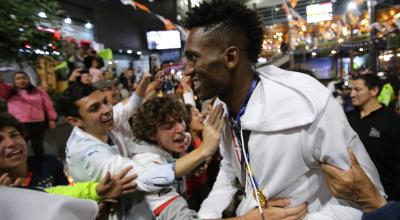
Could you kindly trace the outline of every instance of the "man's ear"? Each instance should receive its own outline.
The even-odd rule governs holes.
[[[81,127],[82,125],[82,120],[76,117],[71,116],[67,116],[67,122],[73,126]]]
[[[372,96],[377,97],[378,96],[380,91],[379,89],[380,88],[376,86],[374,87],[370,90],[370,92]]]
[[[239,61],[239,48],[235,46],[231,46],[227,48],[226,48],[224,52],[225,52],[224,55],[225,55],[224,60],[225,64],[228,69],[232,69],[236,67]]]

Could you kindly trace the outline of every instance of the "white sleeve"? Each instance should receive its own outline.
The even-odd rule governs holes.
[[[105,148],[104,146],[88,146],[80,153],[79,158],[91,179],[98,181],[105,176],[107,172],[115,174],[122,169],[131,165],[134,168],[126,175],[130,175],[137,173],[139,177],[135,180],[138,190],[149,192],[163,189],[165,185],[171,185],[173,182],[175,177],[173,168],[171,168],[171,164],[165,164],[152,168],[153,167],[146,168],[140,163],[137,160],[124,157],[116,153],[114,153],[112,149]],[[165,180],[159,186],[160,179]],[[162,173],[158,172],[162,169]],[[149,175],[154,174],[155,176]],[[154,181],[158,182],[153,183]]]
[[[121,125],[130,119],[137,108],[138,108],[142,101],[142,98],[138,96],[134,93],[132,93],[132,95],[128,98],[127,102],[121,101],[123,102],[120,102],[114,106],[113,107],[113,111],[114,121],[115,127],[120,127]]]
[[[184,92],[183,95],[183,99],[185,104],[189,104],[193,106],[196,106],[195,99],[194,101],[194,96],[193,92]]]
[[[309,126],[302,135],[303,141],[303,155],[313,155],[309,157],[305,156],[305,159],[308,165],[313,168],[319,168],[319,163],[321,162],[328,163],[344,170],[348,170],[351,165],[348,155],[348,148],[351,146],[354,153],[361,166],[380,192],[381,194],[385,194],[376,168],[370,158],[357,134],[353,130],[349,124],[341,106],[340,106],[331,95],[324,110],[320,114],[314,123]]]
[[[202,219],[217,219],[222,217],[222,212],[228,207],[231,202],[233,197],[238,189],[235,173],[232,167],[229,162],[225,158],[221,162],[221,166],[215,183],[208,197],[204,200],[198,213]]]

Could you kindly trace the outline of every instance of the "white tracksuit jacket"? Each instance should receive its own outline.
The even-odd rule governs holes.
[[[355,208],[347,202],[332,197],[326,185],[324,176],[319,166],[319,162],[326,162],[346,170],[350,167],[347,149],[350,145],[364,170],[383,195],[384,193],[376,168],[372,162],[359,138],[350,126],[341,107],[326,88],[316,80],[304,74],[288,71],[272,66],[266,66],[258,69],[260,81],[251,96],[244,114],[241,118],[242,129],[251,131],[249,142],[250,163],[261,188],[268,199],[275,198],[290,198],[292,207],[307,202],[309,213],[305,219],[322,220],[326,219],[353,220],[361,219],[361,211]],[[207,219],[220,218],[222,212],[229,204],[234,194],[237,190],[237,183],[241,178],[241,166],[234,147],[230,125],[226,123],[221,139],[220,150],[223,157],[221,168],[214,186],[209,196],[203,203],[199,213],[200,217]],[[240,203],[236,211],[239,216],[243,215],[255,208],[257,203],[253,196],[252,188],[247,177],[245,191],[247,196]]]

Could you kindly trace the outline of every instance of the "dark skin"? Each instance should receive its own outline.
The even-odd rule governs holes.
[[[227,104],[229,110],[233,113],[238,114],[241,105],[245,98],[255,75],[252,64],[247,58],[246,52],[243,48],[244,44],[243,36],[236,34],[235,36],[237,40],[231,44],[228,42],[223,42],[213,43],[213,36],[209,36],[204,30],[204,28],[195,28],[191,30],[191,38],[188,39],[186,46],[185,54],[187,58],[187,64],[185,70],[185,75],[191,76],[193,81],[194,79],[204,77],[207,82],[218,88],[218,91],[210,91],[209,93],[215,92],[212,94],[204,94],[200,91],[199,98],[206,99],[217,96]],[[230,41],[228,38],[224,41]]]
[[[252,63],[247,57],[245,48],[246,43],[244,36],[240,33],[219,33],[212,36],[207,33],[202,27],[196,27],[191,30],[185,47],[186,64],[185,69],[185,75],[190,76],[194,85],[194,91],[200,99],[205,100],[217,96],[225,102],[230,112],[236,115],[239,111],[241,106],[247,95],[252,82],[256,74],[252,67]],[[304,204],[291,208],[283,208],[289,204],[274,207],[274,201],[269,201],[269,207],[263,207],[264,217],[267,219],[301,219],[306,215],[307,211],[306,205]],[[260,217],[257,208],[241,219],[258,219]]]

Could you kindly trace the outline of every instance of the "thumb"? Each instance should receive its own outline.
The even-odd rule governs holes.
[[[268,207],[284,207],[290,205],[290,200],[288,199],[273,199],[271,200],[267,203]]]
[[[105,176],[101,181],[100,183],[106,185],[111,181],[111,177],[110,172],[107,172]]]
[[[349,158],[350,158],[352,167],[360,166],[358,161],[353,152],[351,147],[350,146],[348,150]]]

